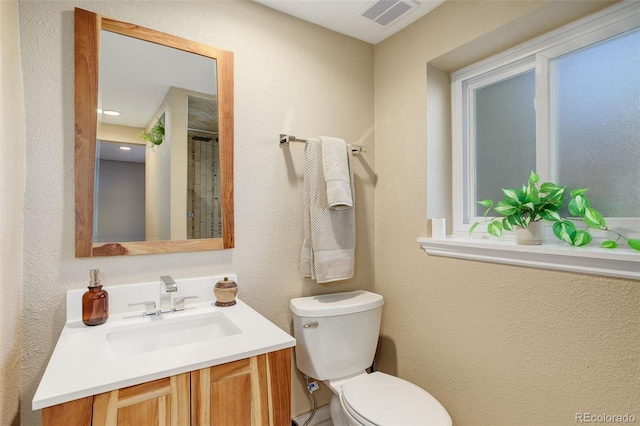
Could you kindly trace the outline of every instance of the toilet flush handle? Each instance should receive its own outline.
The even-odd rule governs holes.
[[[304,328],[317,328],[319,324],[318,323],[317,321],[312,321],[314,322],[307,323],[302,326]]]

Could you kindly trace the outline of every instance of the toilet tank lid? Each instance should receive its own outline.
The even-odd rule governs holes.
[[[295,298],[290,301],[290,309],[296,315],[302,317],[320,317],[342,315],[370,310],[382,306],[385,301],[381,295],[362,290],[348,292],[327,294],[307,297]]]

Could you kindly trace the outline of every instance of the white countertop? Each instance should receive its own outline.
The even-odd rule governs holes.
[[[71,290],[67,296],[67,320],[32,402],[32,409],[36,410],[92,395],[266,353],[295,346],[295,339],[239,299],[234,307],[215,307],[212,289],[214,284],[224,277],[220,276],[178,281],[178,296],[199,295],[199,299],[187,300],[187,307],[185,311],[163,315],[167,318],[184,318],[218,311],[223,313],[242,332],[216,340],[209,340],[137,354],[118,357],[110,351],[106,342],[106,336],[109,332],[127,326],[137,327],[163,318],[142,317],[142,307],[128,307],[129,303],[151,300],[159,293],[159,283],[138,284],[129,286],[103,287],[109,292],[110,316],[106,324],[90,327],[81,322],[81,296],[87,290]],[[227,275],[232,279],[238,279],[233,275]]]

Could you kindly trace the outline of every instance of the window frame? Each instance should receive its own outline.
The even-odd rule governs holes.
[[[472,223],[481,222],[476,231],[480,233],[486,231],[485,217],[475,216],[475,161],[474,146],[475,131],[473,119],[474,89],[535,69],[536,90],[535,95],[536,123],[536,170],[543,180],[553,180],[551,151],[549,142],[551,138],[550,97],[550,63],[554,58],[640,27],[640,3],[633,2],[612,7],[551,32],[504,52],[452,73],[452,148],[453,232],[458,235],[467,234]],[[640,218],[607,218],[608,225],[613,228],[621,228],[632,231],[631,237],[637,237],[640,229]],[[606,234],[595,232],[594,239]],[[545,232],[551,234],[550,226]]]

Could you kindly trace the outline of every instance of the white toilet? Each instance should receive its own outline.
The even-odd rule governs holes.
[[[297,342],[296,351],[297,368],[308,376],[325,382],[334,394],[331,401],[332,422],[336,426],[356,426],[360,425],[385,426],[452,425],[452,420],[442,405],[426,391],[402,379],[379,372],[367,374],[365,370],[371,366],[377,346],[381,317],[381,311],[384,301],[381,295],[365,291],[354,291],[291,299],[290,308],[294,315],[294,332]]]

